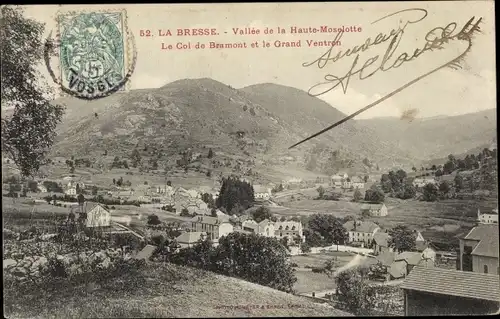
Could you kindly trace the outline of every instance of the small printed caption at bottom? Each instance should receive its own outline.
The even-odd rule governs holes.
[[[247,305],[219,305],[215,306],[215,309],[229,309],[233,310],[238,309],[243,309],[247,310],[252,309],[280,309],[301,308],[305,308],[305,305],[297,304],[283,304],[279,305],[275,304],[260,305],[254,304],[251,304]]]

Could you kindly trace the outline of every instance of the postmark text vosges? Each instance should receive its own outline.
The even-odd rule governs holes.
[[[126,74],[125,67],[125,47],[123,19],[123,12],[81,12],[73,14],[64,15],[59,18],[60,42],[60,68],[62,85],[76,95],[84,95],[88,97],[101,95],[106,92],[116,90],[118,85],[121,85]]]

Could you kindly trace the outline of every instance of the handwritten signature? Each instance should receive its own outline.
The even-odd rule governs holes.
[[[318,58],[311,62],[303,63],[304,68],[315,64],[321,69],[346,57],[356,54],[349,71],[345,75],[340,77],[329,73],[324,77],[325,81],[312,86],[308,92],[311,96],[318,96],[326,93],[340,86],[345,94],[347,91],[349,82],[352,76],[358,75],[360,80],[364,80],[376,74],[379,70],[383,72],[398,68],[405,63],[415,60],[424,53],[436,49],[443,49],[443,45],[452,40],[464,41],[468,44],[464,51],[451,60],[414,79],[374,102],[344,118],[332,125],[312,135],[289,147],[290,149],[332,129],[398,93],[426,77],[445,67],[460,67],[460,63],[471,48],[474,32],[480,32],[480,25],[482,18],[477,19],[473,16],[457,33],[457,22],[452,22],[444,27],[435,27],[428,32],[425,37],[426,42],[422,48],[417,48],[411,53],[401,53],[394,61],[390,62],[401,40],[408,25],[417,23],[425,19],[428,12],[424,9],[413,8],[398,11],[383,17],[373,22],[374,24],[384,19],[405,13],[416,13],[418,17],[411,19],[407,19],[403,25],[391,30],[389,34],[380,33],[373,39],[367,38],[363,44],[344,51],[339,50],[335,56],[333,50],[337,41],[341,39],[343,32],[338,32],[330,48]],[[371,47],[391,40],[382,58],[378,55],[369,58],[361,65],[359,53],[367,50]],[[377,68],[367,75],[367,68],[373,65],[380,60]],[[326,85],[326,87],[315,94],[311,92]]]

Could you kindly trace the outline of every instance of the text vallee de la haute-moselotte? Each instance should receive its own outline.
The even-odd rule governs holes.
[[[321,40],[303,39],[293,40],[295,39],[279,40],[281,39],[269,40],[256,39],[250,40],[225,42],[220,40],[216,41],[199,41],[195,42],[185,41],[170,42],[162,41],[160,45],[161,50],[179,50],[202,49],[234,49],[257,48],[267,48],[274,47],[279,48],[308,47],[339,46],[341,45],[340,41],[332,38],[332,35],[341,33],[357,33],[362,32],[362,27],[357,25],[333,27],[324,25],[316,27],[305,27],[291,26],[286,29],[281,27],[270,28],[270,27],[261,28],[251,27],[235,27],[227,31],[220,33],[217,28],[199,28],[193,29],[181,28],[175,29],[139,30],[139,36],[152,38],[157,37],[164,39],[168,37],[212,37],[228,35],[235,36],[281,35],[286,34],[298,35],[319,34],[330,35],[329,39]]]

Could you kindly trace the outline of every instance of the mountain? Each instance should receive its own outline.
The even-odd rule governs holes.
[[[264,163],[284,164],[284,157],[303,166],[312,150],[316,150],[319,162],[325,161],[331,151],[337,150],[345,157],[360,164],[364,156],[380,161],[399,159],[408,161],[412,159],[398,152],[394,142],[378,140],[375,133],[353,121],[347,123],[291,151],[286,150],[289,146],[345,116],[330,105],[297,89],[273,84],[255,85],[238,90],[210,78],[178,80],[156,89],[137,90],[124,93],[118,93],[102,99],[91,101],[83,101],[72,98],[66,98],[55,101],[67,106],[63,122],[58,128],[58,140],[52,152],[56,156],[87,156],[100,157],[106,150],[109,154],[127,157],[135,147],[148,148],[151,156],[174,158],[180,151],[190,148],[196,150],[211,147],[218,153],[242,160],[251,158]]]
[[[488,147],[493,139],[496,140],[496,108],[483,111],[457,116],[416,119],[410,122],[398,119],[398,118],[369,119],[357,120],[358,123],[376,132],[380,139],[392,139],[398,142],[398,147],[401,151],[405,152],[418,163],[422,162],[426,162],[431,159],[444,158],[450,154],[461,154],[482,146]]]
[[[135,148],[140,150],[143,162],[155,157],[160,170],[169,165],[174,166],[181,153],[189,148],[194,152],[206,152],[210,147],[218,154],[218,158],[239,163],[232,166],[234,170],[242,170],[240,164],[250,168],[266,169],[272,166],[287,171],[293,165],[319,172],[330,173],[336,170],[368,171],[375,166],[413,165],[417,162],[459,153],[490,141],[496,132],[495,109],[463,116],[418,120],[409,123],[396,119],[351,120],[291,150],[289,146],[343,118],[344,114],[320,99],[310,96],[304,91],[295,88],[268,83],[254,85],[239,89],[208,78],[178,80],[159,88],[136,90],[114,94],[102,99],[86,101],[68,97],[54,101],[66,105],[66,112],[62,122],[57,128],[58,136],[51,155],[76,158],[91,157],[98,163],[106,152],[111,159],[115,156],[127,159]],[[214,161],[206,161],[205,165],[211,167]],[[365,157],[373,164],[367,164]]]

